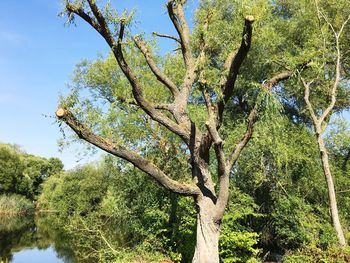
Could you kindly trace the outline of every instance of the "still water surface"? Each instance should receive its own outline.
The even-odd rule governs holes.
[[[48,218],[42,217],[13,217],[9,218],[0,218],[0,263],[75,263],[74,254],[67,242],[63,232],[61,232],[57,229],[55,229]]]
[[[64,260],[59,258],[54,248],[55,247],[50,247],[46,249],[37,249],[39,248],[31,249],[25,249],[19,252],[15,252],[11,261],[9,262],[20,263],[61,263],[65,262]]]

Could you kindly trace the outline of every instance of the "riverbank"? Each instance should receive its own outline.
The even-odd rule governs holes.
[[[0,217],[3,216],[10,216],[27,215],[34,214],[35,212],[35,207],[34,203],[23,196],[12,194],[14,195],[0,195]]]

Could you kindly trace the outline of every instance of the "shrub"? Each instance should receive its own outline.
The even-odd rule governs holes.
[[[30,214],[34,213],[35,210],[33,202],[27,199],[23,196],[12,194],[14,195],[1,195],[0,198],[0,215],[21,215]]]
[[[325,250],[320,249],[313,246],[309,246],[297,251],[291,251],[287,253],[283,261],[285,263],[306,263],[310,262],[317,263],[346,263],[350,262],[350,248],[345,249],[341,249],[337,247],[330,247],[329,249]]]

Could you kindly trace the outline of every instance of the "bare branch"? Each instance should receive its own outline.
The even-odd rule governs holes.
[[[87,0],[92,12],[96,18],[100,26],[100,32],[110,46],[113,45],[114,41],[114,39],[110,30],[108,26],[108,22],[105,19],[102,13],[98,7],[97,6],[95,0]]]
[[[181,1],[172,0],[168,0],[167,5],[168,14],[180,38],[180,44],[185,66],[186,68],[186,73],[183,82],[181,90],[181,95],[175,102],[177,106],[178,116],[182,116],[181,118],[187,119],[187,122],[189,122],[189,118],[186,112],[187,105],[191,90],[194,82],[196,78],[196,69],[191,47],[190,42],[190,30],[187,22],[185,16],[183,6]]]
[[[224,155],[223,146],[222,144],[217,144],[214,146],[215,150],[216,156],[218,163],[218,168],[219,188],[219,192],[216,205],[216,214],[214,220],[216,221],[221,219],[223,215],[229,199],[229,176],[230,170],[228,166],[227,167],[227,162]]]
[[[314,82],[312,81],[308,83],[307,83],[304,78],[301,77],[301,80],[303,84],[304,88],[304,100],[306,104],[307,108],[308,109],[312,119],[315,126],[319,127],[321,123],[316,113],[315,112],[313,107],[310,101],[310,85]],[[315,132],[319,133],[322,131],[317,131]]]
[[[167,189],[172,191],[181,195],[190,195],[194,196],[198,194],[198,188],[195,186],[179,182],[172,179],[168,176],[159,168],[154,164],[137,153],[124,147],[124,146],[118,144],[95,134],[87,127],[78,121],[71,112],[63,108],[59,108],[56,113],[57,117],[71,127],[78,137],[86,141],[111,154],[121,158],[131,163],[141,170],[149,175],[157,181],[161,185]]]
[[[339,39],[342,33],[342,32],[347,24],[350,20],[350,15],[349,15],[342,25],[337,35],[338,36],[338,40]]]
[[[221,139],[219,134],[216,128],[217,120],[216,106],[212,104],[212,100],[208,91],[207,83],[205,75],[206,50],[207,46],[204,36],[204,33],[208,31],[208,28],[211,14],[208,14],[205,22],[203,26],[203,30],[201,33],[200,48],[200,52],[196,62],[199,73],[199,80],[198,80],[200,88],[202,92],[202,95],[204,99],[207,110],[208,115],[208,119],[206,125],[208,132],[208,134],[204,136],[209,136],[216,145],[222,144],[223,140]],[[205,139],[201,142],[206,142],[211,144],[211,141]],[[209,148],[205,143],[202,147]]]
[[[210,137],[211,135],[212,140],[216,146],[217,145],[224,143],[223,142],[223,141],[220,136],[218,132],[215,127],[215,123],[214,125],[209,122],[211,121],[207,121],[206,124],[206,126],[208,130]]]
[[[230,156],[228,162],[228,166],[230,171],[238,159],[238,156],[239,158],[241,152],[244,148],[251,138],[253,132],[253,128],[258,116],[257,104],[256,104],[249,114],[247,128],[245,133],[239,142],[234,149],[234,150]]]
[[[216,113],[216,109],[214,105],[212,104],[211,99],[206,88],[203,88],[202,93],[205,99],[207,109],[208,113],[208,119],[206,123],[205,123],[209,134],[212,139],[213,143],[217,145],[222,144],[223,140],[221,138],[219,134],[216,126],[217,122],[216,117],[217,117]]]
[[[140,38],[136,37],[133,37],[134,41],[136,45],[145,57],[146,61],[153,73],[161,83],[165,85],[170,91],[174,97],[178,96],[179,92],[177,86],[162,72],[161,71],[156,64],[150,52],[147,48],[145,44]]]
[[[239,73],[239,69],[247,55],[251,45],[252,33],[252,24],[254,21],[254,17],[250,16],[246,16],[245,19],[245,23],[243,31],[241,44],[239,49],[233,58],[232,58],[226,83],[223,87],[223,91],[224,97],[226,101],[231,97],[233,88],[238,74]]]
[[[171,112],[169,113],[173,113],[173,105],[171,104],[164,103],[160,103],[158,104],[154,104],[154,108],[161,110],[165,110]]]
[[[317,0],[315,0],[315,3],[319,20],[321,20],[321,16],[323,18],[333,33],[335,38],[336,57],[335,70],[335,76],[333,84],[330,92],[331,100],[328,106],[318,118],[317,114],[316,114],[312,105],[309,98],[310,96],[310,86],[312,82],[307,83],[301,76],[301,78],[304,88],[304,100],[309,111],[314,124],[317,135],[320,135],[324,130],[327,126],[321,127],[324,121],[334,108],[336,103],[336,95],[337,89],[339,85],[341,77],[341,54],[340,45],[339,41],[342,33],[346,25],[350,20],[350,14],[347,18],[343,23],[341,27],[338,32],[337,32],[332,24],[324,13],[320,9]],[[321,28],[320,29],[322,34],[324,34]],[[325,46],[325,39],[324,44]]]
[[[152,35],[163,38],[166,38],[171,39],[175,41],[180,44],[181,44],[180,38],[179,40],[177,37],[165,34],[163,34],[156,32],[152,32]]]

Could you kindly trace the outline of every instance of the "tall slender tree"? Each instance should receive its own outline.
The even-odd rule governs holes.
[[[329,155],[323,137],[328,125],[331,116],[336,106],[337,100],[337,91],[340,85],[345,84],[341,82],[348,79],[342,77],[342,61],[344,58],[344,53],[342,49],[341,40],[345,28],[350,20],[350,13],[346,16],[340,18],[340,22],[332,24],[332,20],[319,4],[318,0],[315,0],[315,4],[320,27],[319,31],[323,41],[324,46],[321,48],[323,57],[319,59],[318,63],[322,60],[318,74],[314,74],[306,72],[306,77],[300,76],[304,89],[304,99],[306,106],[311,118],[315,133],[320,154],[323,172],[326,180],[328,193],[330,211],[333,224],[338,239],[339,245],[344,247],[347,244],[339,216],[334,181],[329,162]],[[329,94],[328,104],[322,108],[314,104],[310,98],[310,92],[317,89],[321,92]],[[334,50],[333,54],[328,50]],[[309,77],[309,80],[304,79]]]

